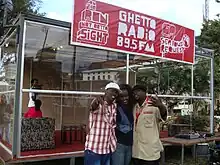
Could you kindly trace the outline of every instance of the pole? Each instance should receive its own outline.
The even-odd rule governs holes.
[[[194,95],[194,67],[195,66],[191,65],[191,94],[192,98]],[[193,101],[193,98],[190,99],[191,101],[191,108],[192,112],[192,113],[191,113],[190,114],[190,131],[192,131],[192,114],[193,113],[194,115]]]
[[[129,84],[129,54],[127,54],[126,63],[126,84]]]
[[[26,24],[23,16],[20,17],[20,18],[18,34],[16,35],[19,35],[19,40],[17,48],[17,70],[16,79],[15,98],[14,113],[13,132],[14,130],[13,134],[12,151],[13,157],[18,157],[20,156],[20,152],[21,134],[21,122],[22,98],[23,79],[24,75],[24,59],[25,43],[24,45],[26,34]]]
[[[191,96],[194,96],[194,67],[195,66],[191,65]]]
[[[214,132],[214,53],[211,59],[211,67],[210,82],[210,93],[211,97],[210,112],[210,133],[213,134]]]
[[[3,18],[3,27],[5,27],[7,23],[7,0],[3,0],[3,2],[4,8],[3,6],[4,10],[3,8],[4,12],[3,10],[4,13]]]

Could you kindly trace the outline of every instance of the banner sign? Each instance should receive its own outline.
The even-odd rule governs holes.
[[[71,32],[71,44],[114,51],[122,52],[132,54],[148,56],[173,60],[188,63],[194,63],[194,52],[195,46],[194,35],[194,31],[188,28],[151,16],[108,4],[95,0],[74,0],[74,8]]]

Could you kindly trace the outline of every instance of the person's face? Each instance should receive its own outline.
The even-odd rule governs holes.
[[[118,91],[115,89],[107,89],[105,94],[106,98],[106,101],[110,104],[114,102],[118,96]]]
[[[133,91],[133,94],[136,101],[142,100],[146,98],[146,92],[145,92],[142,90],[138,89],[138,90]]]
[[[38,86],[38,80],[36,80],[33,82],[33,86],[36,86],[34,87]]]
[[[125,104],[123,105],[127,105],[129,101],[129,97],[128,92],[127,90],[122,90],[119,96],[119,99],[120,103]]]
[[[1,99],[0,97],[1,101],[1,103],[5,103],[6,101],[6,96],[5,95],[1,95]]]

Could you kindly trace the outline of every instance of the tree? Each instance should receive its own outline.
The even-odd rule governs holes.
[[[40,13],[39,10],[41,6],[42,2],[41,0],[0,0],[0,34],[1,32],[0,36],[2,36],[4,31],[3,29],[4,26],[8,25],[13,22],[14,18],[15,18],[21,13],[31,14],[40,15],[42,16],[46,14],[44,13]]]
[[[150,93],[155,93],[155,92],[161,95],[191,95],[191,66],[189,65],[184,64],[170,61],[171,62],[153,64],[155,65],[149,69],[142,71],[137,74],[137,83],[145,85],[148,89],[149,94]],[[197,59],[197,63],[194,66],[194,95],[197,95],[208,96],[210,91],[209,82],[210,78],[209,67],[209,61],[202,59]],[[177,103],[183,100],[176,98],[167,98],[163,99],[165,100],[171,113],[172,113],[172,110]],[[197,100],[194,100],[195,109],[199,108],[195,105],[199,105],[201,104],[196,104]]]
[[[42,2],[41,0],[0,0],[0,41],[1,43],[1,38],[6,32],[8,30],[7,25],[10,25],[17,16],[21,13],[38,15],[42,16],[46,14],[44,13],[40,13],[39,10],[41,6]],[[7,52],[6,48],[5,50],[1,52],[2,56],[0,62],[0,80],[5,79],[4,75],[5,75],[5,66],[16,62],[15,56],[16,48],[13,53],[11,52]],[[10,45],[9,43],[8,47],[14,49],[14,44]],[[11,37],[14,39],[16,38],[16,35],[15,35]]]
[[[40,13],[39,10],[42,4],[42,1],[40,0],[12,0],[13,6],[13,10],[12,12],[14,16],[22,12],[22,13],[31,14],[41,15],[45,15],[45,13]]]
[[[200,37],[198,39],[198,44],[202,47],[204,47],[209,48],[214,50],[214,71],[214,88],[215,96],[218,97],[219,97],[220,91],[220,19],[214,19],[216,20],[211,20],[204,23],[202,28]]]
[[[199,41],[199,45],[202,46],[207,45],[207,47],[214,50],[214,60],[215,58],[214,65],[214,86],[215,98],[219,99],[220,97],[220,19],[213,19],[215,20],[210,20],[205,22],[203,25],[202,32],[201,30],[201,35],[198,40]],[[215,114],[220,114],[219,103],[217,100],[217,107],[215,111]]]
[[[190,67],[188,66],[171,62],[163,64],[157,64],[156,67],[157,68],[150,71],[146,71],[138,74],[138,79],[137,77],[138,82],[146,85],[147,87],[156,89],[161,94],[169,94],[174,95],[191,94],[191,74]],[[212,49],[214,50],[214,54],[215,58],[214,65],[215,70],[214,71],[214,90],[215,94],[219,99],[220,93],[220,19],[214,19],[216,20],[211,20],[204,23],[201,31],[201,35],[197,39],[197,44],[201,47]],[[210,89],[210,83],[209,85],[210,77],[210,60],[197,58],[197,63],[194,68],[194,91],[195,95],[209,95]],[[172,106],[179,101],[176,99],[174,99],[167,104]]]

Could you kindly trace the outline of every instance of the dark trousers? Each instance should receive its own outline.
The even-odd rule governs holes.
[[[134,158],[132,159],[133,165],[159,165],[160,164],[160,160],[150,161],[143,160]]]

